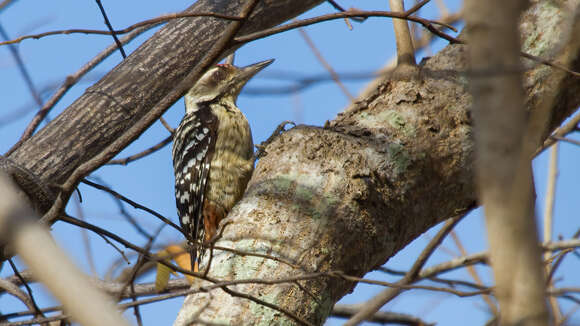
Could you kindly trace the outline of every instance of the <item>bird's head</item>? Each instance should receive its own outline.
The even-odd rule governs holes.
[[[263,61],[244,67],[239,67],[229,64],[218,64],[207,71],[188,92],[186,96],[195,103],[199,103],[203,102],[212,101],[218,98],[222,98],[226,100],[230,100],[235,104],[237,98],[242,89],[249,80],[256,74],[274,61],[274,59]]]

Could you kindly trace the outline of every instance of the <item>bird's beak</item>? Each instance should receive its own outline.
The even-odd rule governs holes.
[[[240,81],[241,79],[244,83],[244,84],[248,81],[255,75],[274,61],[274,59],[271,59],[263,61],[250,65],[241,68]]]

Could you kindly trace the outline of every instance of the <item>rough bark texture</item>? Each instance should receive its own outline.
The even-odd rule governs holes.
[[[61,184],[82,163],[93,157],[127,130],[134,122],[139,120],[185,76],[203,57],[208,50],[220,37],[225,28],[230,21],[208,17],[197,17],[171,21],[99,81],[91,87],[61,114],[10,155],[12,161],[28,169],[48,184]],[[276,25],[297,15],[319,4],[323,0],[277,0],[261,2],[240,32],[241,35]],[[230,15],[237,15],[244,0],[203,0],[195,3],[185,12],[214,12]]]
[[[284,133],[266,148],[268,154],[259,162],[244,198],[230,214],[222,238],[217,244],[245,251],[264,253],[296,262],[302,268],[296,269],[276,261],[215,250],[209,276],[231,280],[252,278],[281,279],[310,272],[339,270],[351,275],[360,276],[385,262],[396,252],[427,229],[446,218],[463,212],[475,203],[472,130],[470,114],[471,100],[466,88],[466,46],[452,44],[432,58],[411,78],[386,79],[324,128],[301,126]],[[353,288],[354,284],[339,278],[322,277],[303,281],[278,285],[245,284],[228,287],[239,292],[247,293],[283,308],[314,324],[322,324],[334,303]],[[195,320],[236,325],[276,325],[297,323],[283,313],[245,299],[231,296],[220,289],[188,297],[174,325],[185,325]],[[561,1],[559,7],[548,1],[535,2],[525,15],[521,26],[524,51],[552,59],[567,45],[567,30],[579,5],[579,0]],[[524,85],[527,110],[535,110],[539,98],[551,94],[556,96],[549,124],[552,130],[580,105],[580,79],[568,75],[560,85],[553,82],[554,68],[535,65],[525,75]],[[572,69],[580,69],[579,53],[575,53]]]

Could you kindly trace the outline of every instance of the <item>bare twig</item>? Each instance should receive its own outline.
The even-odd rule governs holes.
[[[123,293],[128,286],[129,286],[131,298],[133,302],[137,301],[137,296],[136,298],[135,291],[134,282],[136,278],[141,267],[146,263],[146,259],[143,255],[139,254],[137,261],[132,270],[129,277],[124,285],[117,295],[117,302],[121,299]],[[155,234],[150,237],[147,244],[144,249],[145,251],[149,252],[155,240],[166,224],[162,224],[155,233]],[[141,313],[138,305],[135,305],[133,308],[136,319],[139,326],[143,325]]]
[[[415,285],[408,283],[398,282],[394,283],[382,281],[366,279],[353,276],[346,275],[341,272],[330,272],[326,274],[328,274],[335,277],[339,277],[350,281],[368,284],[379,285],[390,288],[386,290],[394,290],[399,292],[399,293],[403,290],[415,289],[419,289],[431,291],[448,293],[453,294],[460,297],[466,297],[479,295],[484,294],[491,294],[491,288],[484,288],[476,291],[468,292],[460,291],[443,287],[439,287],[419,285]]]
[[[354,97],[352,95],[341,81],[339,76],[333,68],[324,58],[312,40],[307,33],[303,28],[299,28],[298,30],[301,36],[307,44],[315,56],[325,69],[328,71],[332,78],[341,90],[345,96],[349,99],[350,102],[354,101]]]
[[[286,309],[258,298],[254,296],[244,293],[236,291],[224,286],[220,288],[227,293],[235,297],[245,298],[246,299],[267,307],[277,311],[281,311],[295,321],[302,325],[313,326],[315,325],[311,323],[290,311]]]
[[[327,0],[328,3],[338,11],[341,12],[345,12],[348,10],[346,10],[335,1],[333,0]],[[352,20],[361,23],[363,22],[367,19],[363,17],[351,17]],[[348,21],[346,18],[345,20],[348,22]]]
[[[15,44],[27,39],[37,39],[54,35],[83,34],[89,34],[110,35],[114,33],[118,35],[125,34],[142,27],[146,27],[150,28],[154,25],[165,23],[171,20],[183,18],[198,17],[211,17],[234,21],[241,21],[243,17],[226,15],[211,12],[209,13],[178,13],[168,14],[134,24],[124,29],[111,31],[84,29],[77,29],[59,30],[53,31],[30,35],[25,35],[9,41],[0,42],[0,46],[10,44]]]
[[[14,273],[18,278],[24,286],[28,294],[29,299],[32,305],[35,312],[35,316],[37,317],[39,316],[44,317],[43,313],[40,310],[33,295],[32,290],[29,285],[20,273],[17,268],[12,259],[8,259],[8,261]]]
[[[105,10],[100,0],[95,0],[97,4],[104,19],[104,21],[111,34],[121,54],[124,59],[127,57],[122,44],[119,40],[109,20]]]
[[[174,135],[171,135],[166,138],[157,144],[139,153],[129,156],[125,158],[112,160],[105,164],[109,165],[126,165],[129,163],[137,160],[153,153],[164,147],[172,141]]]
[[[93,253],[91,246],[90,238],[89,238],[87,230],[81,228],[81,235],[85,252],[86,257],[92,275],[97,277],[97,273]],[[84,215],[81,204],[81,197],[79,192],[73,201],[76,211],[76,215],[82,220],[84,220]]]
[[[528,54],[530,53],[521,52],[521,56],[540,63],[565,71],[568,73],[577,77],[580,77],[580,72],[578,72],[571,70],[567,67],[566,66],[534,55]]]
[[[14,0],[2,0],[4,1],[0,2],[0,11],[4,10],[8,6],[14,3],[16,1]]]
[[[461,241],[455,231],[451,231],[450,235],[460,252],[463,257],[467,256],[467,252]],[[497,316],[498,313],[496,304],[492,300],[489,295],[483,295],[482,297],[485,302],[494,316]],[[482,281],[473,265],[466,266],[468,272],[474,280],[477,285],[483,285]]]
[[[29,315],[36,315],[39,310],[37,306],[32,301],[30,296],[23,291],[16,285],[8,280],[4,279],[0,279],[0,290],[9,294],[15,297],[21,301],[29,310]],[[5,313],[2,316],[3,319],[8,319]]]
[[[171,221],[155,211],[147,207],[137,203],[130,199],[109,188],[99,184],[98,184],[85,179],[81,181],[81,182],[90,186],[104,191],[129,204],[135,208],[140,209],[147,212],[156,217],[166,224],[167,224],[179,231],[182,232],[181,228]]]
[[[407,13],[400,13],[385,11],[364,11],[352,9],[343,13],[336,13],[323,15],[316,17],[297,21],[280,26],[268,29],[238,37],[233,40],[238,43],[245,43],[294,29],[326,21],[346,18],[359,17],[382,17],[399,18],[415,22],[422,25],[428,30],[436,35],[453,43],[461,43],[457,39],[446,34],[437,29],[434,25],[443,26],[452,30],[457,31],[454,27],[448,24],[438,21],[426,19],[414,16],[407,15]]]
[[[424,281],[422,280],[438,283],[444,284],[453,288],[459,286],[463,286],[468,287],[479,290],[488,288],[487,286],[481,285],[471,282],[463,280],[455,279],[446,279],[438,277],[432,276],[427,277],[423,277],[423,270],[419,275],[419,276],[415,282]],[[384,267],[379,267],[379,271],[392,275],[403,276],[406,274],[406,271],[395,270],[390,268]],[[460,268],[471,266],[466,264]],[[444,270],[439,273],[444,273]]]
[[[161,119],[159,119],[162,124],[170,134],[173,134],[174,132],[174,128],[171,127],[166,120],[162,117],[159,118]]]
[[[42,100],[23,61],[19,53],[18,48],[11,44],[8,48],[13,58],[16,63],[19,70],[28,88],[31,95],[38,106],[41,107],[42,105]],[[5,40],[9,39],[8,35],[0,23],[0,36]]]
[[[383,324],[398,324],[405,325],[428,326],[434,326],[434,323],[428,323],[412,315],[389,312],[385,312],[379,311],[369,318],[368,321]],[[361,305],[357,304],[336,304],[331,312],[331,316],[341,318],[349,318],[357,313],[361,309]]]
[[[548,183],[545,198],[544,222],[543,228],[544,226],[543,242],[548,243],[552,241],[553,213],[555,198],[556,183],[558,172],[558,143],[551,146],[550,159],[548,175]],[[552,317],[554,320],[554,324],[558,324],[562,317],[561,311],[556,297],[550,297],[549,302],[552,312]],[[547,281],[546,279],[548,288],[553,287],[552,276],[552,271],[556,265],[556,262],[553,266],[550,262],[546,264]],[[544,251],[544,260],[549,260],[552,253],[549,251]],[[563,260],[559,257],[557,261],[558,265]]]
[[[425,5],[431,1],[429,0],[420,0],[422,1],[419,1],[412,7],[408,10],[404,13],[408,16],[416,12],[422,8]],[[399,10],[397,11],[401,11],[403,10]]]
[[[70,318],[70,315],[61,314],[60,315],[48,317],[44,317],[36,318],[28,320],[13,322],[6,323],[2,323],[3,326],[18,326],[39,325],[45,325],[48,323],[63,320]]]
[[[562,141],[578,146],[580,146],[580,141],[569,138],[557,136],[555,135],[553,136],[551,136],[551,138]]]
[[[558,139],[554,137],[564,137],[569,133],[575,130],[580,122],[580,112],[578,112],[565,124],[554,131],[551,136],[546,139],[541,147],[534,154],[535,157],[545,149],[555,143]]]

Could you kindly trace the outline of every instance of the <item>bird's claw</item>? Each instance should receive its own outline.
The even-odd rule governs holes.
[[[264,150],[274,139],[287,130],[284,128],[289,124],[296,128],[296,124],[293,121],[287,120],[279,124],[269,137],[263,142],[259,144],[255,145],[256,149],[257,149],[255,153],[254,154],[254,161],[263,157],[268,153]]]

